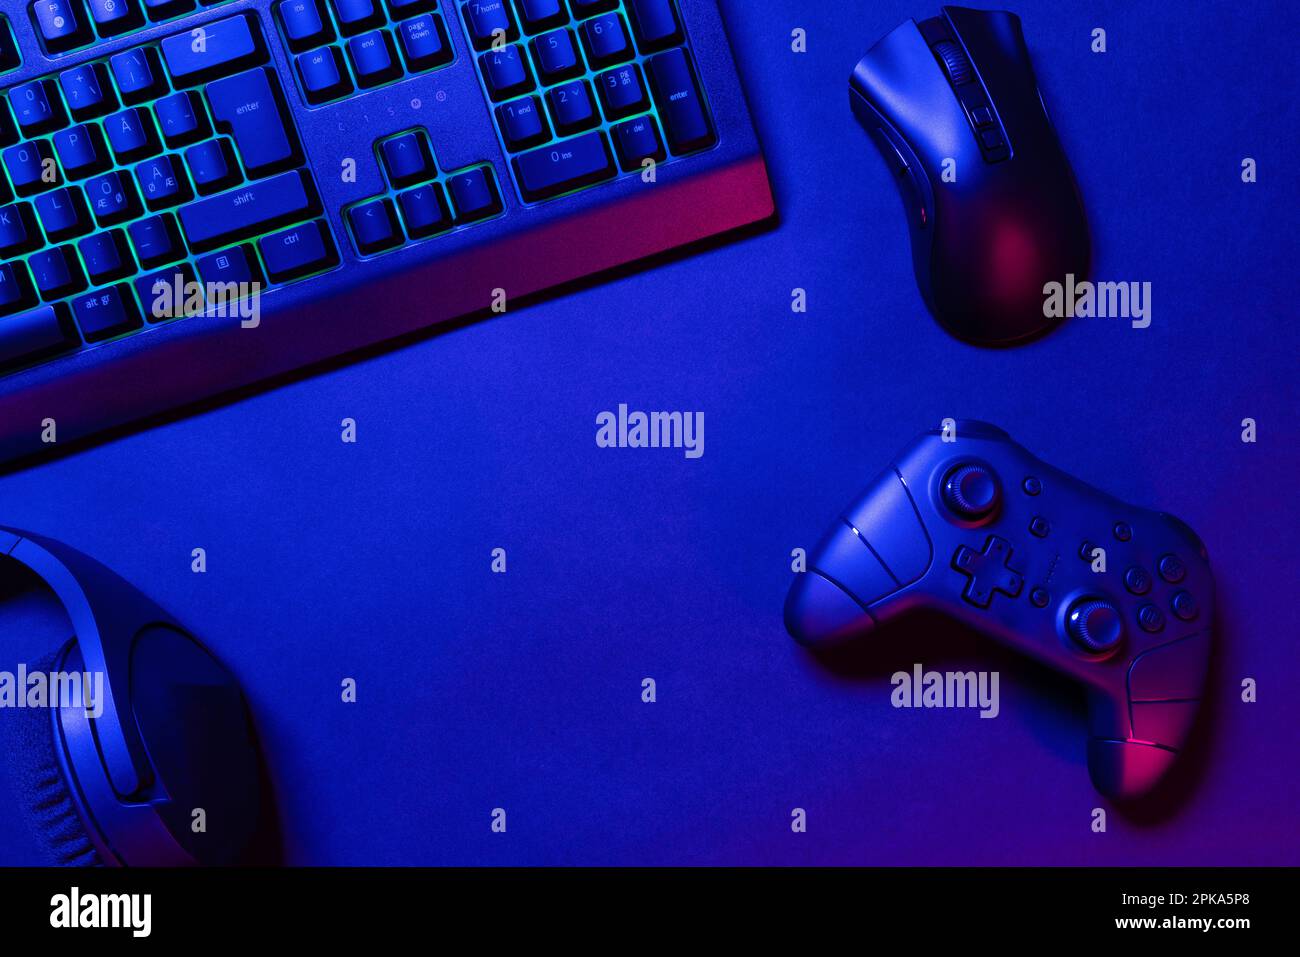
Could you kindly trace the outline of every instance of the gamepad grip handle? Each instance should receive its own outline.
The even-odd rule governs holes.
[[[799,575],[785,605],[786,628],[799,643],[815,647],[833,645],[868,632],[888,610],[896,610],[896,604],[885,601],[921,577],[931,564],[932,546],[915,506],[899,474],[891,467],[880,474],[841,518],[811,554],[807,571]]]

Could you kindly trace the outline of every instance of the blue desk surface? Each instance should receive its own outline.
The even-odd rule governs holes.
[[[531,306],[0,479],[3,522],[60,538],[111,565],[192,627],[239,675],[251,701],[277,794],[286,859],[295,863],[542,863],[1297,864],[1296,499],[1295,175],[1294,6],[1278,0],[1246,15],[1233,2],[1171,5],[1017,3],[1048,103],[1072,158],[1096,235],[1096,279],[1151,281],[1154,321],[1143,331],[1117,320],[1075,320],[1037,344],[989,352],[956,343],[925,314],[912,278],[903,213],[888,171],[847,110],[846,77],[862,51],[905,18],[932,15],[938,5],[850,0],[832,4],[723,0],[738,60],[768,157],[782,219],[771,231]],[[997,421],[1035,453],[1122,498],[1179,514],[1205,538],[1218,579],[1221,624],[1211,698],[1181,799],[1156,815],[1110,814],[1107,833],[1092,833],[1082,697],[1070,685],[976,637],[928,619],[911,623],[855,662],[827,665],[794,646],[780,621],[792,547],[809,546],[861,485],[913,434],[949,415]],[[892,709],[889,673],[912,666],[1001,671],[1002,714]],[[618,407],[704,411],[706,454],[597,448],[595,416]],[[48,624],[11,630],[4,668],[55,642]],[[0,858],[27,861],[30,848],[13,815],[0,812]],[[792,28],[808,30],[808,54],[790,52]],[[192,548],[207,549],[208,573],[190,572]],[[1108,31],[1108,53],[1089,52],[1094,27]],[[1240,162],[1255,157],[1260,181],[1242,184]],[[1259,681],[1258,703],[1239,701],[1245,677]],[[1244,417],[1260,423],[1257,444],[1240,441]],[[793,288],[807,289],[808,313],[791,313]],[[357,420],[357,444],[339,441],[344,417]],[[807,809],[808,833],[791,833],[794,807]],[[357,703],[340,702],[341,680],[358,681]],[[658,702],[641,703],[642,678],[656,679]],[[495,547],[507,549],[507,574],[489,569]],[[508,832],[492,834],[490,814],[506,808]]]

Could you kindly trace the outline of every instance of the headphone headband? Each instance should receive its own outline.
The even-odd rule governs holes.
[[[170,616],[108,568],[66,545],[16,529],[0,527],[0,552],[28,568],[51,588],[69,615],[86,669],[104,675],[103,713],[93,721],[93,729],[108,776],[117,795],[126,799],[152,782],[150,766],[134,715],[124,705],[130,691],[130,664],[133,641],[143,628],[160,624],[188,633]]]

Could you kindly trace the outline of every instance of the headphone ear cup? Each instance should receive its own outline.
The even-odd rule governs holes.
[[[70,786],[58,761],[53,722],[54,714],[50,708],[14,708],[0,720],[0,733],[4,739],[4,752],[9,760],[13,783],[32,828],[43,841],[53,864],[65,866],[103,866],[78,813]],[[60,654],[48,656],[32,666],[31,671],[49,673],[54,670]]]

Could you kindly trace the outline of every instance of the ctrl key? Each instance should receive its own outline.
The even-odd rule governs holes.
[[[0,369],[18,365],[64,350],[78,341],[70,332],[66,308],[62,303],[44,306],[21,313],[0,318]]]
[[[334,267],[340,261],[328,228],[323,222],[316,221],[293,227],[263,238],[258,242],[270,281],[277,283],[288,282]]]

